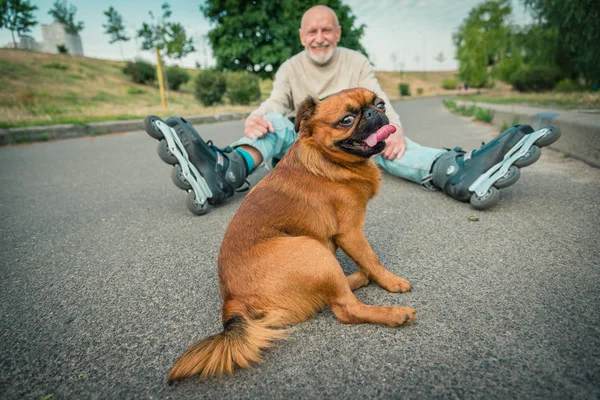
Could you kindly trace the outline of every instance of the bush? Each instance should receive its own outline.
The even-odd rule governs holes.
[[[66,46],[63,44],[61,44],[56,46],[59,54],[68,54],[68,50]]]
[[[52,62],[44,64],[41,66],[44,68],[52,69],[63,70],[63,71],[68,69],[68,66],[59,62],[55,61],[52,61]]]
[[[580,90],[580,88],[575,82],[570,79],[564,79],[559,82],[556,86],[556,90],[562,92],[572,92]]]
[[[468,107],[464,105],[457,105],[454,109],[455,112],[461,115],[466,116],[471,116],[475,115],[476,107],[473,103],[472,105]]]
[[[544,91],[553,89],[560,77],[559,72],[554,68],[543,66],[537,66],[535,67],[521,68],[514,73],[510,78],[510,82],[516,90],[523,92],[532,91]]]
[[[410,96],[410,85],[406,83],[400,83],[399,86],[400,95],[403,96]]]
[[[212,70],[202,70],[196,77],[194,83],[194,95],[203,105],[208,107],[221,102],[226,90],[226,79],[223,73]]]
[[[452,111],[453,110],[456,108],[456,102],[452,99],[443,99],[443,103],[448,109]]]
[[[177,66],[173,66],[166,69],[166,76],[167,80],[168,88],[175,91],[179,90],[180,86],[186,83],[190,80],[190,76],[188,72],[181,68]]]
[[[442,88],[446,90],[453,90],[457,89],[458,85],[458,81],[455,79],[449,78],[447,78],[443,80],[442,84]]]
[[[475,120],[481,121],[483,122],[490,123],[493,119],[495,112],[491,109],[486,109],[478,107],[475,110],[474,114]]]
[[[143,94],[147,93],[145,91],[139,88],[130,86],[130,87],[127,88],[127,94],[132,95],[136,95]]]
[[[232,72],[227,75],[226,82],[226,92],[231,104],[238,105],[247,105],[260,100],[261,94],[259,84],[259,80],[256,75],[245,72]]]
[[[520,69],[522,68],[522,62],[520,57],[515,56],[504,58],[498,65],[494,67],[492,72],[492,76],[502,81],[510,82],[511,76]]]
[[[139,84],[153,83],[156,79],[156,72],[155,67],[151,64],[144,61],[139,60],[134,62],[128,62],[122,70],[123,73],[130,76],[132,81]]]
[[[424,89],[422,88],[417,88],[417,95],[422,95],[424,91]]]

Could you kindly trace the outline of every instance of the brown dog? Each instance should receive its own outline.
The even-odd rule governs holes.
[[[198,374],[205,376],[231,373],[236,366],[245,367],[260,360],[261,349],[268,347],[273,340],[285,338],[284,326],[307,320],[325,305],[329,305],[341,323],[371,323],[399,326],[413,321],[416,317],[414,310],[407,307],[369,306],[361,303],[351,291],[367,285],[372,280],[388,291],[401,293],[411,289],[409,282],[384,269],[368,243],[363,231],[367,203],[378,191],[380,184],[380,172],[370,157],[384,149],[386,138],[395,131],[385,115],[385,103],[372,92],[365,89],[350,89],[338,93],[318,102],[309,97],[298,109],[295,129],[302,133],[273,171],[269,174],[247,195],[231,221],[225,234],[218,259],[218,276],[223,303],[222,316],[224,331],[195,343],[176,361],[168,377],[169,382]],[[352,258],[361,270],[346,277],[335,256],[338,245]]]

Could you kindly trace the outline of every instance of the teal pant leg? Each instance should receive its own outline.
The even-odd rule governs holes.
[[[274,133],[267,133],[264,137],[257,139],[252,139],[244,137],[232,144],[232,147],[238,147],[241,145],[249,145],[257,149],[261,154],[263,158],[262,166],[265,161],[274,158],[281,159],[295,141],[298,135],[295,131],[293,123],[283,115],[279,113],[269,113],[264,117],[273,123],[274,129]]]
[[[425,147],[420,145],[405,137],[406,141],[406,150],[403,156],[394,160],[388,160],[381,156],[376,156],[374,160],[378,166],[387,172],[395,176],[420,184],[423,178],[430,173],[433,162],[446,150]]]

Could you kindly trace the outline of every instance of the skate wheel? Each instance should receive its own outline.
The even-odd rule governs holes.
[[[193,190],[188,192],[187,200],[186,205],[189,211],[196,215],[202,215],[206,214],[209,210],[209,205],[207,200],[203,205],[199,203],[196,196],[196,194]]]
[[[494,184],[495,188],[501,189],[513,185],[520,177],[520,171],[518,167],[511,165],[505,175],[498,179]]]
[[[164,162],[168,164],[173,165],[177,164],[178,161],[176,157],[172,154],[168,148],[168,144],[167,144],[166,140],[160,140],[157,147],[157,152],[159,156]]]
[[[492,186],[487,192],[487,193],[480,197],[475,193],[471,196],[470,202],[473,207],[481,210],[486,209],[492,206],[497,203],[500,197],[500,193],[498,189]]]
[[[157,121],[161,121],[163,120],[158,117],[153,115],[149,115],[151,116],[147,116],[144,120],[144,123],[145,131],[152,137],[158,140],[160,140],[164,137],[162,133],[156,126],[154,122]]]
[[[521,168],[528,166],[536,162],[541,156],[541,151],[539,147],[535,145],[532,145],[525,155],[524,155],[514,162],[514,165]]]
[[[544,127],[549,130],[548,132],[536,140],[535,145],[539,147],[544,147],[549,145],[553,143],[559,139],[561,135],[561,132],[559,128],[552,126],[547,126],[549,127]]]
[[[190,184],[187,179],[183,176],[183,172],[181,166],[177,163],[172,170],[171,175],[174,184],[179,188],[186,191],[192,188]]]

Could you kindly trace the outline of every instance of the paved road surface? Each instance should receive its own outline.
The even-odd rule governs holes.
[[[339,324],[329,309],[295,328],[291,338],[266,353],[265,362],[253,370],[240,371],[221,382],[190,380],[168,387],[164,380],[173,360],[193,341],[220,331],[220,304],[214,263],[223,233],[242,196],[202,218],[191,215],[184,206],[185,194],[172,186],[168,167],[157,158],[154,143],[144,132],[0,148],[0,398],[173,398],[287,399],[292,398],[597,398],[600,394],[600,206],[600,171],[546,149],[540,161],[525,170],[517,185],[502,191],[502,201],[491,211],[479,212],[440,193],[425,192],[418,186],[384,174],[382,192],[368,207],[366,235],[387,269],[411,280],[414,290],[407,294],[390,294],[373,284],[356,292],[364,303],[409,305],[418,311],[419,320],[411,326],[395,329],[379,326],[351,326]],[[493,129],[446,113],[438,98],[398,103],[408,136],[425,145],[471,148],[492,137]],[[241,121],[198,127],[204,135],[223,146],[239,136]],[[346,273],[356,270],[354,265],[341,253],[339,257]],[[479,222],[468,221],[471,215],[479,216]]]

